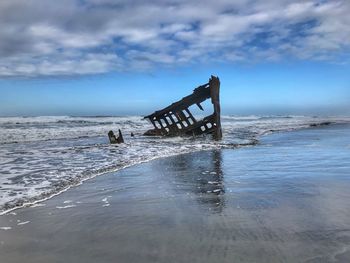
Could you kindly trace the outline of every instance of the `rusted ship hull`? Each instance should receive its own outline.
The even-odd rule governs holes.
[[[220,81],[218,77],[212,76],[210,77],[209,82],[194,89],[193,93],[187,96],[163,109],[157,111],[143,118],[150,120],[154,127],[154,129],[146,131],[145,135],[174,136],[194,136],[204,134],[213,134],[213,139],[220,140],[222,137],[222,133],[220,117]],[[201,103],[210,98],[213,105],[213,112],[211,115],[207,116],[200,120],[197,120],[190,111],[189,107],[196,104],[202,111],[203,109]]]

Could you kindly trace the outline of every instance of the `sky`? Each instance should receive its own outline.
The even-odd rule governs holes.
[[[250,0],[204,0],[200,1],[168,0],[140,1],[136,0],[12,0],[0,2],[0,116],[74,115],[145,115],[187,95],[196,87],[207,82],[211,75],[220,76],[222,113],[227,114],[301,114],[324,115],[350,115],[350,0],[313,0],[307,1],[273,0],[256,1]]]

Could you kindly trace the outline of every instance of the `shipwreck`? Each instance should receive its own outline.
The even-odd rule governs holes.
[[[150,121],[154,127],[154,129],[149,130],[143,135],[172,136],[195,136],[203,134],[212,134],[215,140],[220,140],[222,137],[222,133],[220,117],[220,82],[219,77],[211,76],[208,83],[202,85],[194,89],[193,93],[170,105],[164,108],[144,117],[146,119]],[[197,120],[190,111],[189,107],[196,104],[200,110],[204,110],[201,103],[208,99],[211,99],[211,103],[213,104],[213,112],[211,115],[207,116],[200,120]]]
[[[220,140],[222,137],[222,133],[220,115],[220,82],[219,77],[211,76],[208,83],[199,86],[193,90],[193,93],[181,99],[164,108],[144,117],[147,120],[151,122],[154,128],[145,132],[144,135],[149,136],[196,136],[204,134],[212,134],[214,140]],[[201,103],[209,99],[210,99],[213,106],[213,113],[199,120],[195,118],[189,109],[192,105],[197,105],[200,110],[204,110]],[[118,130],[119,135],[117,138],[111,130],[108,134],[109,139],[112,144],[124,142],[123,136],[120,130]],[[131,137],[134,136],[132,132]]]

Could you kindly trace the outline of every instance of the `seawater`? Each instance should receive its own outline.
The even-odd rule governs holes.
[[[105,173],[119,170],[128,166],[158,158],[196,151],[223,148],[233,148],[245,145],[254,145],[262,135],[274,132],[301,129],[327,122],[336,123],[350,123],[350,118],[342,117],[274,116],[222,116],[223,140],[219,142],[212,141],[209,136],[183,138],[177,137],[170,138],[148,137],[141,135],[147,130],[153,127],[140,116],[107,117],[39,116],[41,117],[0,117],[0,214],[14,207],[50,197],[64,190],[85,180]],[[110,145],[107,136],[108,131],[122,129],[126,143],[119,145]],[[136,137],[129,136],[132,131]]]

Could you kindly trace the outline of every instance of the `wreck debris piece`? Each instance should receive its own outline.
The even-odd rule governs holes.
[[[112,130],[108,132],[108,136],[111,144],[117,144],[124,143],[124,141],[122,133],[120,129],[118,131],[119,135],[118,133],[118,138],[117,138]]]
[[[211,76],[209,82],[194,89],[193,93],[189,95],[161,110],[156,111],[150,115],[143,117],[150,121],[154,127],[154,129],[149,130],[143,135],[158,136],[176,136],[209,134],[209,133],[213,134],[214,139],[219,140],[222,138],[222,134],[220,116],[220,101],[219,97],[220,87],[219,77]],[[203,118],[202,120],[196,120],[188,108],[193,105],[197,105],[199,109],[204,110],[200,103],[210,98],[214,109],[212,114]]]
[[[120,129],[118,129],[118,134],[119,132],[118,137],[117,139],[118,143],[124,143],[124,141],[122,133]]]
[[[113,131],[111,129],[108,133],[108,136],[111,144],[116,143],[117,143],[117,139],[116,136],[115,136]]]

